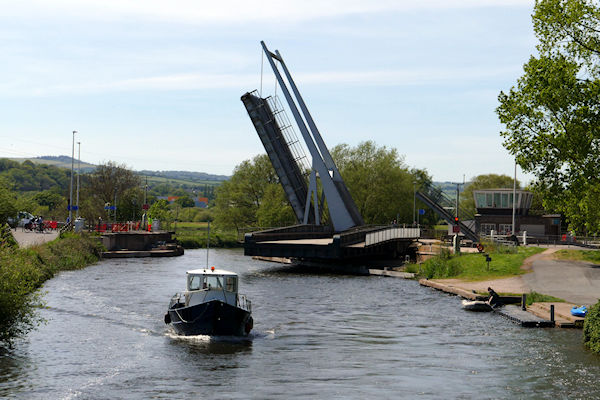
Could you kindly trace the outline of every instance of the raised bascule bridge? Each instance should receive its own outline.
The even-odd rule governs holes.
[[[418,228],[395,226],[378,226],[366,225],[348,190],[296,85],[279,51],[272,52],[261,42],[264,53],[270,65],[310,157],[307,157],[293,126],[277,96],[263,98],[257,91],[244,94],[241,99],[276,172],[297,220],[297,225],[245,234],[244,244],[245,255],[253,256],[290,258],[301,264],[319,264],[351,266],[356,265],[362,266],[401,260],[415,251],[414,242],[421,235]],[[324,219],[324,208],[328,214]]]

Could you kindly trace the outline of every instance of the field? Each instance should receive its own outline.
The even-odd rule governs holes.
[[[178,222],[173,225],[175,233],[175,237],[181,244],[185,248],[189,249],[206,247],[208,223],[206,222]],[[233,230],[229,231],[216,230],[213,225],[210,230],[210,247],[240,247],[241,245],[237,239],[237,231]]]

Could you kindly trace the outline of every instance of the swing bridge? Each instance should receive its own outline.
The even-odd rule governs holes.
[[[262,41],[262,48],[300,133],[300,140],[277,95],[264,98],[256,91],[245,93],[241,99],[272,164],[297,219],[297,225],[245,234],[244,243],[245,255],[251,256],[291,258],[300,263],[353,264],[363,265],[381,260],[404,260],[406,256],[416,251],[414,243],[420,236],[420,228],[391,225],[381,226],[366,225],[344,182],[300,93],[279,51],[271,52]],[[302,142],[308,150],[310,158],[304,153]]]

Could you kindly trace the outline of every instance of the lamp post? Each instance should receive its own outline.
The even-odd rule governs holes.
[[[515,233],[515,224],[516,204],[516,178],[517,164],[516,159],[515,157],[514,174],[513,189],[512,220],[512,234],[514,237]]]
[[[74,137],[77,132],[78,131],[72,131],[72,162],[70,180],[70,187],[69,208],[69,223],[72,223],[72,215],[73,195],[73,184],[74,162]]]
[[[78,161],[77,180],[76,200],[76,207],[77,205],[76,214],[76,218],[79,218],[79,198],[80,178],[80,143],[79,141],[77,142],[78,146]]]

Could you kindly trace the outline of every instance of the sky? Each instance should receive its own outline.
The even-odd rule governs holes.
[[[502,145],[502,127],[495,112],[499,91],[508,91],[523,73],[522,66],[536,50],[531,19],[533,0],[380,0],[218,1],[34,0],[0,1],[0,157],[28,157],[71,154],[73,137],[81,144],[81,160],[92,163],[115,161],[136,170],[184,170],[230,175],[236,165],[265,151],[239,97],[262,86],[263,95],[279,95],[271,69],[262,57],[260,41],[264,40],[271,50],[279,49],[329,149],[342,142],[354,146],[367,140],[399,151],[408,167],[426,169],[435,181],[458,181],[489,173],[514,175],[514,160]],[[520,171],[518,179],[529,180]]]

